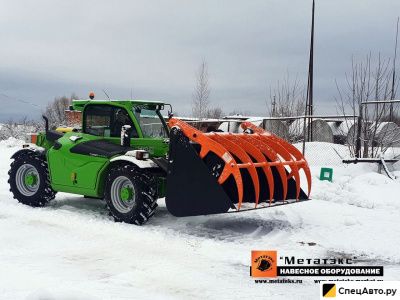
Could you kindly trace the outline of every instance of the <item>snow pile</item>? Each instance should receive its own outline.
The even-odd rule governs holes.
[[[399,199],[400,191],[400,186],[399,181],[393,181],[384,175],[376,173],[377,166],[364,165],[358,164],[340,168],[334,168],[334,179],[333,184],[327,181],[319,182],[314,186],[313,193],[313,198],[339,203],[343,203],[371,209],[375,208],[400,209],[400,203]]]
[[[400,193],[400,185],[398,180],[394,181],[383,174],[378,174],[378,164],[369,163],[347,164],[342,164],[342,159],[346,159],[351,158],[347,146],[328,143],[316,142],[312,143],[307,143],[306,150],[306,156],[314,177],[312,197],[317,199],[340,203],[344,203],[366,208],[395,208],[400,210],[400,201],[397,200]],[[319,181],[319,175],[321,167],[331,167],[333,170],[333,182],[323,181]],[[296,146],[301,149],[301,146],[297,145]]]
[[[8,147],[6,148],[17,147],[22,146],[25,142],[19,139],[17,139],[13,137],[10,137],[4,140],[0,140],[0,150],[2,146],[3,147]]]
[[[398,163],[393,164],[393,166],[392,166],[394,171],[399,172],[400,170],[400,161],[396,162]],[[400,176],[400,174],[398,175],[396,176]]]
[[[35,124],[34,122],[30,122],[27,124],[21,124],[13,123],[3,124],[0,128],[0,140],[4,140],[10,138],[8,137],[12,137],[18,139],[25,139],[26,135],[32,132],[36,132],[39,130],[40,126],[39,124]]]
[[[4,246],[0,248],[0,293],[2,299],[128,299],[202,299],[206,298],[229,299],[235,298],[312,299],[319,292],[319,285],[313,283],[313,278],[302,278],[305,284],[256,284],[249,276],[250,250],[275,249],[281,255],[294,255],[299,258],[358,257],[361,265],[385,265],[385,280],[398,279],[400,275],[400,236],[399,205],[400,181],[393,181],[376,172],[376,166],[368,164],[344,165],[331,164],[323,158],[324,144],[317,143],[308,153],[313,157],[315,151],[315,163],[312,167],[313,184],[311,201],[286,206],[234,214],[180,218],[175,218],[167,212],[164,201],[159,200],[160,206],[153,219],[142,227],[113,222],[106,210],[103,201],[60,193],[47,208],[33,208],[17,203],[9,192],[7,181],[10,156],[20,148],[12,146],[22,143],[9,139],[0,143],[1,160],[0,168],[0,240]],[[321,165],[334,168],[334,179],[332,183],[318,180]]]

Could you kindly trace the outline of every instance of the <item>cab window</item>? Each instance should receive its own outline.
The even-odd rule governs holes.
[[[108,105],[90,105],[85,109],[84,122],[84,132],[92,135],[108,137],[120,137],[122,125],[131,125],[130,136],[133,137],[138,137],[137,131],[132,121],[127,112],[124,108],[115,107]]]
[[[168,134],[165,127],[163,122],[161,121],[160,116],[157,112],[155,108],[151,110],[151,107],[141,106],[136,106],[134,109],[134,113],[140,125],[142,131],[143,137],[152,138],[167,138]]]

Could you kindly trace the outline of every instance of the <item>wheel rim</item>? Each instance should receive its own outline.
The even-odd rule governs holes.
[[[22,195],[27,196],[31,196],[35,194],[38,190],[40,185],[40,178],[39,173],[35,167],[33,165],[29,164],[25,164],[21,166],[17,169],[16,176],[15,175],[17,189]]]
[[[123,213],[127,213],[131,211],[136,205],[135,200],[135,190],[133,185],[130,179],[124,176],[118,176],[113,182],[111,186],[111,200],[113,205],[119,212]]]

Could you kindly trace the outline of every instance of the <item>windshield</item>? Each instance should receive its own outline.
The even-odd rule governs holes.
[[[143,135],[143,137],[162,138],[167,138],[168,136],[166,130],[162,121],[157,113],[156,109],[150,109],[147,107],[143,107],[137,106],[133,108],[136,117],[139,122]]]

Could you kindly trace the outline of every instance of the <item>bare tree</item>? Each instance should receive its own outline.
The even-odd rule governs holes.
[[[63,96],[61,97],[57,97],[50,103],[47,106],[44,113],[48,118],[50,123],[54,125],[55,126],[61,125],[65,125],[66,123],[66,116],[65,112],[71,104],[73,99],[80,99],[77,95],[73,93],[70,97]]]
[[[348,135],[348,144],[351,155],[355,156],[357,151],[357,138],[361,136],[362,149],[362,157],[376,157],[380,153],[384,153],[393,143],[389,140],[396,135],[392,132],[385,130],[387,124],[384,124],[385,120],[389,119],[389,108],[387,104],[362,105],[363,102],[389,100],[393,95],[393,74],[394,70],[391,66],[391,58],[384,59],[379,55],[375,61],[369,53],[363,61],[357,61],[352,57],[351,72],[345,76],[346,83],[345,87],[341,87],[336,83],[338,94],[336,100],[339,111],[344,115],[349,111],[355,116],[362,116],[358,118],[355,117],[351,120],[345,118],[346,126],[350,131]],[[398,79],[395,84],[396,90],[398,85]]]
[[[192,112],[194,117],[201,119],[206,117],[208,109],[210,92],[209,83],[208,67],[207,63],[204,59],[199,67],[198,71],[196,73],[196,84],[194,93],[192,99]]]
[[[0,131],[0,140],[4,140],[12,137],[20,140],[24,140],[29,133],[36,132],[40,131],[42,128],[42,124],[34,120],[29,120],[26,116],[19,120],[15,121],[10,119],[6,123],[2,124]]]
[[[289,73],[288,72],[282,81],[277,81],[276,86],[270,87],[270,91],[269,96],[270,103],[266,102],[267,107],[270,117],[285,117],[300,116],[304,114],[305,106],[305,88],[296,77],[293,81],[290,78]]]
[[[274,87],[270,86],[269,98],[266,102],[267,110],[270,117],[289,117],[302,116],[305,110],[306,90],[304,85],[300,83],[299,79],[296,77],[293,81],[290,77],[289,73],[287,73],[281,82],[279,79]],[[303,140],[303,130],[304,122],[302,118],[297,120],[288,120],[286,125],[289,125],[288,139],[292,142],[297,142]],[[283,124],[279,121],[270,121],[268,130],[275,132],[280,132],[280,128]]]
[[[218,119],[220,119],[223,115],[223,110],[219,107],[213,107],[215,108],[208,109],[206,115],[207,118]]]

